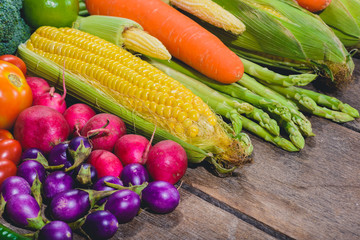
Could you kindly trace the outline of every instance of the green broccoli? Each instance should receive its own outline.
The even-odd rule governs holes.
[[[22,6],[22,0],[0,0],[0,10],[1,8],[0,15],[0,55],[11,54],[15,54],[16,51],[19,44],[24,42],[30,37],[31,33],[30,28],[21,17],[20,10]]]

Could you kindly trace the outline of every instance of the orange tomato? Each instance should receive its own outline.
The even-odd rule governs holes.
[[[0,125],[0,129],[10,129],[13,125],[19,113],[23,110],[31,106],[33,101],[31,89],[27,83],[23,73],[19,68],[12,64],[8,62],[0,60]]]

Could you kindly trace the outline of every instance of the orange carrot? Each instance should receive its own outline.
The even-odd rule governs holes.
[[[331,0],[296,0],[299,5],[304,8],[311,12],[318,12],[324,10],[331,2]]]
[[[244,70],[243,64],[238,56],[223,44],[218,38],[191,19],[160,0],[86,0],[86,5],[90,14],[95,15],[106,15],[122,17],[131,19],[137,22],[149,33],[160,40],[174,57],[182,61],[208,77],[220,82],[228,84],[240,80],[243,74]]]

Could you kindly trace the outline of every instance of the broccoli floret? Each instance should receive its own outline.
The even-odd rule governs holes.
[[[21,17],[20,12],[22,5],[22,0],[0,0],[0,10],[1,8],[0,15],[0,55],[11,54],[15,54],[16,51],[19,44],[25,42],[29,38],[31,33],[30,28]]]
[[[20,19],[17,25],[13,27],[12,32],[13,30],[13,38],[8,41],[0,42],[0,56],[3,55],[8,54],[12,54],[12,55],[16,53],[17,49],[20,44],[25,42],[30,37],[31,33],[30,28],[25,22],[23,19]]]

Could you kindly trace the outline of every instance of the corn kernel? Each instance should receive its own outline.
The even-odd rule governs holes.
[[[165,106],[161,104],[159,104],[158,106],[157,104],[156,112],[157,114],[163,116],[164,112]]]
[[[187,114],[185,112],[181,111],[177,116],[177,122],[178,120],[181,124],[187,117]]]
[[[194,121],[198,121],[200,116],[199,112],[194,109],[193,109],[189,111],[188,114],[189,118]]]
[[[169,118],[171,115],[172,111],[172,107],[168,106],[165,106],[163,113],[163,114],[165,118]]]
[[[199,128],[195,125],[194,124],[190,126],[188,130],[188,134],[191,138],[192,136],[192,138],[197,136],[199,132]]]
[[[191,119],[187,118],[182,122],[184,123],[182,123],[185,128],[186,128],[190,127],[193,123],[193,121]]]
[[[210,125],[214,126],[217,122],[217,120],[215,116],[212,116],[207,119]]]
[[[172,115],[171,113],[172,117],[177,118],[178,115],[181,111],[182,110],[178,107],[173,107],[172,110]]]

